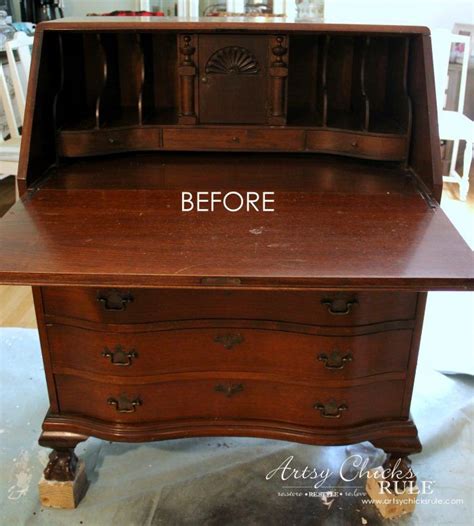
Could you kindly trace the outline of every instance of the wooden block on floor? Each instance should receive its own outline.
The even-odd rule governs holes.
[[[39,492],[41,505],[45,507],[72,509],[76,508],[86,491],[88,484],[85,468],[84,461],[79,460],[77,467],[75,479],[72,481],[67,481],[63,482],[46,480],[43,475],[39,483]]]
[[[385,518],[396,518],[414,511],[419,491],[417,486],[409,487],[404,491],[398,494],[385,489],[381,485],[383,469],[381,467],[370,470],[366,483],[366,489],[367,493],[380,513]]]

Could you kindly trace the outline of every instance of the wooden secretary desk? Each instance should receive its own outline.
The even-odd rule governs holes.
[[[226,435],[267,437],[323,445],[345,444],[368,440],[388,453],[387,466],[399,458],[408,472],[407,455],[422,449],[409,412],[427,291],[473,289],[472,254],[440,208],[441,178],[430,39],[426,28],[251,22],[240,20],[119,19],[95,18],[44,23],[37,30],[22,144],[19,180],[22,198],[0,222],[0,280],[4,283],[32,285],[50,401],[39,444],[54,449],[44,475],[48,480],[73,480],[77,461],[73,448],[89,436],[115,441],[135,442],[195,436]],[[218,206],[213,212],[181,211],[181,192],[274,192],[274,212],[241,211],[233,214]]]

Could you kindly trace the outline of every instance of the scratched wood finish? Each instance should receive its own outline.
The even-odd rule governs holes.
[[[196,436],[256,436],[327,445],[367,441],[399,457],[422,450],[417,430],[409,415],[427,290],[464,290],[473,288],[472,254],[439,207],[441,177],[429,30],[413,27],[289,23],[278,19],[261,22],[245,19],[141,19],[129,18],[76,19],[40,24],[36,30],[19,169],[21,199],[0,223],[0,281],[33,285],[50,405],[39,444],[55,449],[46,471],[61,480],[75,475],[74,447],[89,436],[129,442]],[[180,192],[218,190],[275,191],[275,213],[180,213]]]
[[[106,192],[98,190],[56,190],[42,189],[31,198],[25,197],[8,212],[1,222],[0,231],[2,281],[9,283],[54,284],[84,284],[98,286],[202,286],[203,277],[236,277],[242,286],[296,286],[427,290],[432,289],[472,289],[472,253],[440,208],[430,209],[420,196],[379,195],[376,200],[371,195],[325,194],[281,191],[276,193],[275,213],[241,212],[231,214],[222,209],[212,213],[180,213],[180,191],[128,190]],[[211,239],[210,244],[203,244],[202,239]]]

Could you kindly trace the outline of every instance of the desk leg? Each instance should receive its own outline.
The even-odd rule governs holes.
[[[378,440],[372,441],[375,446],[383,449],[387,454],[384,464],[370,471],[367,479],[366,490],[378,510],[384,518],[396,518],[414,511],[419,490],[416,485],[416,477],[411,468],[411,462],[407,455],[421,451],[421,445],[417,435],[409,437]],[[416,427],[412,424],[413,428],[416,433]]]
[[[74,451],[77,444],[87,439],[87,436],[71,433],[43,432],[39,441],[41,446],[48,447],[53,449],[49,457],[49,461],[43,473],[43,477],[39,484],[40,498],[42,505],[57,508],[75,508],[87,490],[87,479],[83,462],[78,459]]]

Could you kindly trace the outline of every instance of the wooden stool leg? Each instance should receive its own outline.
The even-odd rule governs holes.
[[[76,507],[85,494],[88,485],[84,462],[78,459],[74,451],[77,443],[88,438],[81,435],[43,433],[40,439],[40,445],[54,449],[49,456],[49,462],[44,470],[42,478],[39,483],[39,491],[41,504],[47,507],[71,509]]]

